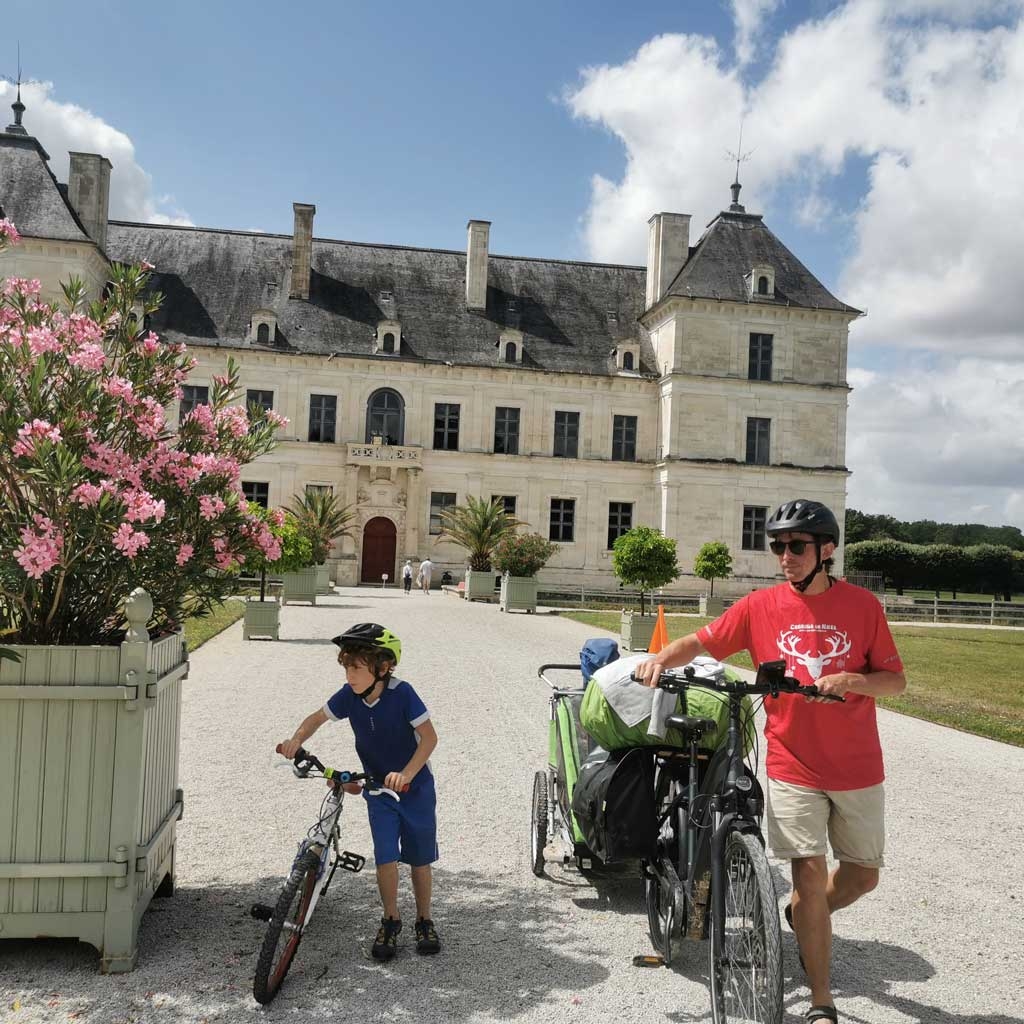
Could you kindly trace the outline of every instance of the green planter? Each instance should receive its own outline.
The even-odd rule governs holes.
[[[100,951],[102,972],[126,972],[135,966],[140,918],[154,895],[173,895],[176,824],[182,813],[182,792],[177,785],[182,682],[188,671],[188,655],[180,632],[151,642],[144,629],[153,609],[148,593],[137,588],[128,600],[129,636],[120,646],[14,646],[22,661],[0,661],[0,897],[0,935],[4,938],[67,937],[89,943]]]
[[[536,577],[514,577],[507,574],[502,576],[499,600],[499,610],[503,612],[519,610],[535,614],[537,606],[537,590],[538,586]]]
[[[280,613],[280,603],[275,599],[263,600],[250,600],[245,603],[245,607],[243,623],[243,640],[249,640],[253,637],[268,637],[275,641],[279,639]]]
[[[282,605],[290,602],[308,602],[315,606],[318,593],[317,584],[317,566],[312,566],[293,572],[282,573]]]
[[[709,596],[701,594],[698,600],[699,604],[698,611],[699,615],[716,618],[724,612],[724,600],[720,597]]]
[[[318,596],[325,596],[333,593],[333,588],[330,583],[329,574],[329,567],[325,562],[324,564],[315,566],[316,574],[316,592]]]
[[[491,571],[477,571],[467,570],[465,577],[465,587],[463,596],[467,600],[482,600],[489,601],[493,600],[494,590],[494,579],[495,573]]]
[[[657,615],[645,615],[623,610],[621,617],[621,645],[625,650],[636,651],[647,651],[657,620]]]

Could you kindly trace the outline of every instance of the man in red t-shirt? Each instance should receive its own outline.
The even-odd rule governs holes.
[[[765,702],[768,788],[767,834],[775,856],[792,861],[793,896],[785,916],[796,932],[811,991],[812,1005],[806,1020],[837,1020],[830,987],[831,913],[848,905],[877,886],[884,845],[884,772],[875,714],[875,697],[901,693],[906,685],[903,668],[879,603],[870,592],[827,575],[841,533],[832,511],[818,502],[800,498],[781,505],[765,526],[786,583],[748,594],[709,625],[668,645],[653,659],[638,666],[636,676],[654,687],[663,669],[684,665],[703,652],[720,660],[745,648],[755,664],[785,658],[788,674],[826,694],[845,697],[845,703],[785,694]],[[840,864],[829,874],[826,860],[827,840]]]

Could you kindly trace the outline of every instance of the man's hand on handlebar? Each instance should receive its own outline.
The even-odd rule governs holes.
[[[659,679],[665,667],[659,663],[656,658],[651,658],[641,662],[634,668],[632,675],[633,680],[651,688],[657,688]]]
[[[842,699],[855,686],[863,681],[863,676],[857,673],[847,672],[841,672],[820,677],[815,683],[819,696],[806,698],[814,702],[825,702],[830,700]]]

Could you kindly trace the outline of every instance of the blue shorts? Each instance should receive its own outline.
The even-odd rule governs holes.
[[[374,857],[377,865],[401,861],[415,867],[433,863],[439,857],[436,836],[436,794],[432,777],[401,796],[400,802],[385,794],[376,796],[366,795],[369,822],[374,844]]]

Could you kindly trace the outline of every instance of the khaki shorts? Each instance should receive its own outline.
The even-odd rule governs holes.
[[[796,859],[823,856],[827,853],[826,836],[837,860],[872,868],[884,866],[884,784],[856,790],[840,791],[821,791],[769,778],[767,818],[769,844],[778,859]]]

